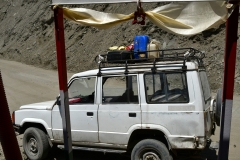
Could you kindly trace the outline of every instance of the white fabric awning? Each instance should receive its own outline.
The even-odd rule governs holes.
[[[164,30],[175,34],[182,35],[192,35],[200,33],[205,30],[212,28],[216,28],[223,23],[225,23],[229,15],[226,3],[222,1],[218,2],[176,2],[165,5],[157,8],[151,11],[146,11],[146,18],[156,25]],[[129,20],[133,20],[134,16],[134,12],[128,15],[111,13],[106,13],[84,8],[68,8],[64,7],[63,9],[64,17],[75,22],[79,24],[95,27],[101,29],[106,29]]]

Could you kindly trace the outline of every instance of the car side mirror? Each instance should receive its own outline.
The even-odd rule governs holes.
[[[60,96],[56,97],[56,104],[60,106],[61,104]]]

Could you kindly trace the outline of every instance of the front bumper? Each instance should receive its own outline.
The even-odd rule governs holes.
[[[21,132],[21,127],[19,125],[13,124],[14,131],[18,133],[19,135]]]

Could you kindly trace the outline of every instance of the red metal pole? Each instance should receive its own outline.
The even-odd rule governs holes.
[[[0,140],[6,160],[22,160],[22,158],[19,147],[16,137],[13,127],[10,114],[6,97],[5,93],[2,79],[1,72],[0,73],[0,103],[1,101],[0,110],[0,117],[1,121],[0,126]]]
[[[58,69],[59,81],[60,95],[61,103],[60,110],[62,118],[63,129],[64,141],[64,145],[66,154],[66,158],[67,160],[71,160],[73,159],[72,148],[71,126],[69,108],[69,106],[67,80],[66,58],[65,49],[64,32],[63,15],[63,11],[61,7],[57,7],[54,9],[55,27],[56,45],[57,55]]]
[[[236,52],[237,47],[238,31],[238,24],[239,6],[237,5],[232,14],[227,21],[226,30],[226,38],[225,55],[225,59],[224,80],[223,86],[222,105],[221,125],[220,132],[220,143],[218,155],[218,160],[228,160],[229,150],[230,133],[231,129],[232,110],[233,102],[234,80],[235,74]]]

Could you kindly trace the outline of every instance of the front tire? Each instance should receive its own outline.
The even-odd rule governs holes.
[[[131,160],[172,160],[172,156],[170,155],[169,151],[163,143],[157,140],[151,139],[145,139],[136,144],[132,151],[131,156]]]
[[[23,147],[26,154],[29,159],[34,160],[41,160],[47,157],[48,153],[50,149],[50,145],[49,144],[47,135],[41,130],[37,128],[31,127],[25,131],[23,138]]]

